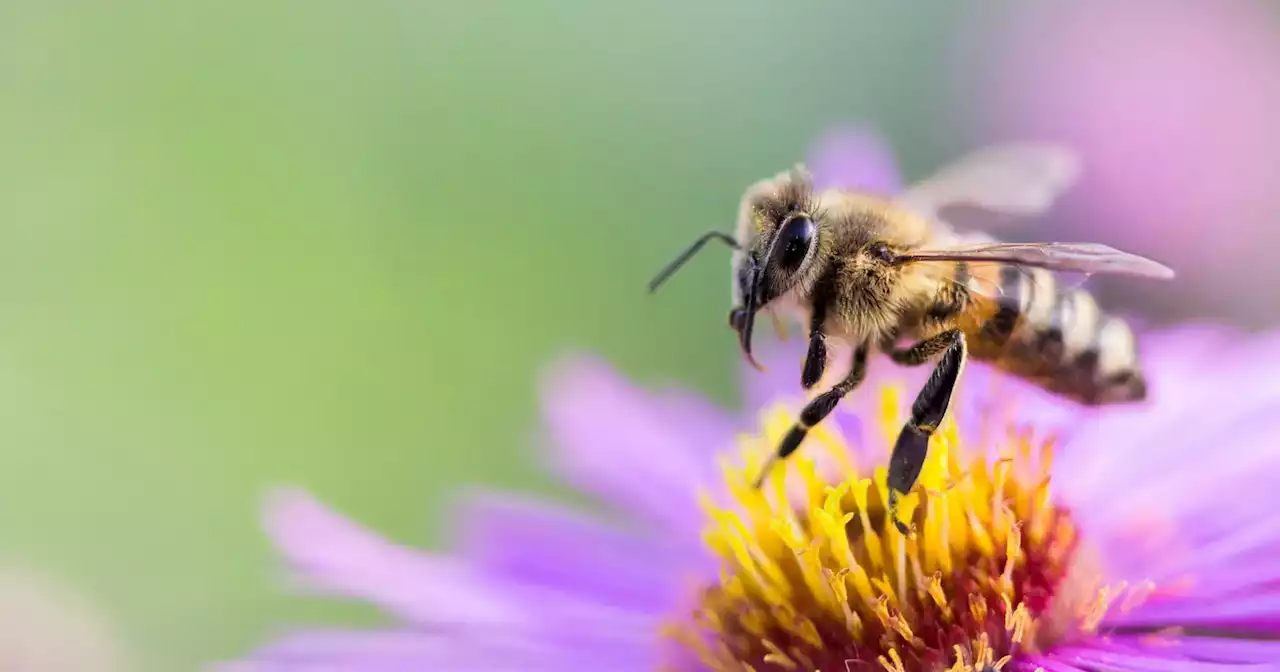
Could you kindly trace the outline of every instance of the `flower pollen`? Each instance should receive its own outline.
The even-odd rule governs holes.
[[[793,414],[781,406],[767,413],[762,434],[746,440],[745,461],[722,468],[729,496],[725,506],[703,499],[709,522],[703,538],[720,563],[720,580],[698,592],[692,615],[672,630],[680,642],[712,670],[821,671],[1001,670],[1015,654],[1037,652],[1061,640],[1093,632],[1126,586],[1103,586],[1070,513],[1050,498],[1049,477],[1053,444],[1013,430],[982,433],[998,442],[966,452],[953,422],[948,421],[932,439],[929,456],[915,490],[902,499],[900,511],[913,530],[907,538],[886,517],[886,469],[888,449],[853,452],[835,427],[821,426],[813,430],[807,451],[833,459],[833,469],[823,468],[803,450],[777,466],[762,489],[751,487],[752,476],[792,423]],[[896,389],[885,389],[881,420],[887,449],[902,425]],[[855,457],[873,460],[872,465],[854,464]]]

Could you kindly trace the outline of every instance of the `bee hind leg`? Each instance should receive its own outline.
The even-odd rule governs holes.
[[[903,353],[944,352],[925,385],[913,403],[910,417],[897,438],[890,460],[887,477],[888,493],[888,515],[902,535],[909,534],[909,529],[897,516],[899,498],[908,493],[914,485],[923,468],[930,438],[946,417],[952,394],[960,378],[967,352],[965,338],[960,330],[950,330],[914,346]]]
[[[830,389],[811,400],[802,410],[799,418],[779,445],[775,453],[769,457],[754,483],[754,487],[758,488],[762,486],[773,465],[777,462],[785,459],[797,450],[811,428],[817,425],[831,413],[842,398],[858,386],[865,377],[868,353],[867,345],[861,345],[854,352],[850,371],[846,377]]]
[[[895,347],[892,342],[883,343],[881,348],[895,363],[905,366],[918,366],[928,362],[939,353],[943,352],[952,346],[960,332],[958,329],[951,329],[919,342],[909,347],[900,349]]]

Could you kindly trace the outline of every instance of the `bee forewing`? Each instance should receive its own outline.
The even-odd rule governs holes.
[[[1088,272],[1053,270],[1028,266],[1017,266],[998,261],[965,261],[965,278],[960,284],[971,294],[992,299],[998,299],[1009,294],[1010,275],[1021,276],[1020,286],[1046,295],[1056,292],[1068,291],[1083,288],[1094,274]],[[913,272],[943,283],[956,283],[956,261],[930,260],[911,263]]]
[[[902,258],[903,263],[926,261],[990,261],[1085,274],[1115,274],[1166,279],[1174,278],[1174,272],[1166,266],[1150,259],[1096,243],[982,243],[913,251]]]
[[[935,220],[947,220],[944,211],[949,208],[969,207],[1000,214],[1026,217],[1042,214],[1050,208],[1055,200],[1075,182],[1080,172],[1080,161],[1076,154],[1065,147],[1050,143],[1018,143],[991,146],[968,154],[922,181],[908,187],[897,199],[899,203],[920,215]]]

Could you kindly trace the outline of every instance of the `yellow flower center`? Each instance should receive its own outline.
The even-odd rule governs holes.
[[[751,479],[792,423],[795,414],[780,406],[767,413],[762,434],[745,440],[745,461],[723,467],[729,501],[721,505],[703,497],[710,523],[703,538],[722,564],[720,582],[701,590],[693,614],[672,632],[712,670],[888,671],[1001,669],[1015,653],[1037,651],[1066,637],[1094,631],[1125,586],[1102,586],[1092,559],[1080,545],[1073,517],[1049,496],[1052,443],[1012,429],[986,433],[979,451],[965,452],[953,422],[948,422],[933,438],[925,468],[914,491],[903,499],[900,514],[914,526],[910,538],[899,533],[885,516],[887,452],[904,420],[897,390],[884,392],[881,450],[860,450],[860,464],[833,422],[814,429],[804,449],[774,471],[763,489],[751,488]],[[828,458],[830,469],[818,466],[820,457]]]

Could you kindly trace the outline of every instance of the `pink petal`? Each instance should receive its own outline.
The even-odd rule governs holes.
[[[1075,647],[1063,647],[1052,652],[1050,656],[1080,668],[1104,671],[1135,672],[1242,672],[1252,667],[1190,660],[1175,660],[1149,655],[1120,653],[1086,645]],[[1265,666],[1257,669],[1272,669]]]
[[[617,607],[662,615],[671,609],[691,580],[715,575],[707,557],[691,552],[689,545],[666,539],[663,535],[643,534],[585,516],[566,508],[494,494],[471,496],[461,517],[463,537],[460,553],[482,571],[519,584],[556,590]]]
[[[247,662],[218,667],[211,672],[405,672],[410,670],[428,672],[560,672],[567,669],[597,668],[639,672],[653,668],[646,652],[604,648],[575,650],[530,638],[497,632],[442,636],[412,631],[352,631],[330,630],[293,633],[260,650]]]
[[[1018,665],[1018,669],[1024,672],[1034,672],[1037,668],[1042,668],[1047,672],[1083,672],[1083,668],[1068,663],[1053,657],[1042,655],[1030,656],[1022,660],[1015,659],[1014,664]]]
[[[1112,644],[1122,646],[1132,651],[1163,657],[1179,656],[1210,662],[1243,664],[1248,663],[1268,663],[1274,665],[1280,664],[1280,641],[1266,640],[1234,639],[1222,637],[1183,636],[1162,638],[1153,638],[1147,635],[1113,636],[1108,638]]]
[[[432,556],[388,542],[325,507],[303,490],[285,489],[273,493],[267,504],[265,522],[267,532],[292,569],[299,574],[305,585],[322,592],[371,601],[411,621],[421,622],[509,624],[519,616],[495,591],[459,561]]]
[[[595,648],[617,652],[651,651],[656,640],[659,623],[652,615],[631,611],[627,607],[583,600],[561,591],[520,584],[483,576],[462,558],[448,561],[388,543],[326,509],[301,491],[282,491],[274,496],[268,510],[268,529],[286,558],[307,584],[325,593],[362,598],[392,612],[430,632],[451,637],[474,637],[476,633],[509,636],[513,642],[529,641],[548,651],[570,652]]]
[[[671,397],[652,394],[635,387],[604,364],[592,359],[574,358],[554,366],[544,385],[543,410],[552,438],[552,457],[559,472],[579,489],[601,497],[636,518],[669,529],[690,530],[697,519],[696,492],[714,479],[716,455],[735,445],[734,421],[726,414],[675,409]]]

